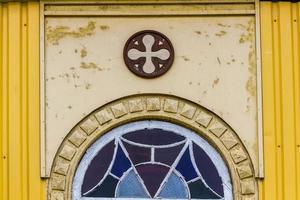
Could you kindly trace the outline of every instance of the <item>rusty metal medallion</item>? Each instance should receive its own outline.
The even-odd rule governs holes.
[[[169,39],[163,34],[156,31],[150,30],[145,30],[136,33],[129,38],[126,43],[124,48],[123,55],[125,63],[129,70],[138,76],[146,78],[154,78],[162,75],[168,71],[172,65],[174,60],[174,50],[172,45]]]

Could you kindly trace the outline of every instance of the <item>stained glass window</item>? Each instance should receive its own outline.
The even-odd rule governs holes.
[[[198,135],[190,130],[177,125],[166,122],[156,121],[141,121],[127,124],[114,129],[97,140],[87,151],[80,162],[73,181],[72,196],[74,200],[88,199],[92,200],[99,199],[124,199],[128,198],[149,199],[224,199],[229,200],[233,199],[231,182],[227,167],[219,154],[211,145]]]

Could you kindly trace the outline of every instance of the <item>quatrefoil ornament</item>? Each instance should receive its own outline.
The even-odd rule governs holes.
[[[164,35],[156,31],[150,30],[144,30],[136,33],[129,38],[125,45],[123,55],[125,63],[129,70],[138,76],[146,78],[154,78],[162,75],[168,71],[172,65],[174,60],[174,50],[172,45],[169,39]]]

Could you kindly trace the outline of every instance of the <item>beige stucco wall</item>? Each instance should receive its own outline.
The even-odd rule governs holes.
[[[258,140],[257,109],[255,39],[255,16],[194,16],[190,17],[182,16],[161,17],[157,16],[137,17],[111,17],[105,16],[81,17],[57,17],[53,16],[46,16],[45,23],[45,37],[44,84],[45,132],[46,150],[45,159],[46,173],[51,167],[53,158],[63,139],[78,122],[95,109],[109,102],[125,96],[142,93],[151,93],[170,94],[190,100],[201,105],[217,114],[236,131],[246,146],[250,154],[256,170],[258,169]],[[136,76],[128,70],[123,61],[123,50],[126,40],[136,32],[148,29],[159,31],[166,35],[172,42],[175,52],[175,59],[172,68],[164,75],[155,79],[144,79]]]

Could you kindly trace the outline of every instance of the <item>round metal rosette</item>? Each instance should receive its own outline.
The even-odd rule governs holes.
[[[160,76],[166,73],[171,67],[173,63],[174,59],[174,49],[170,40],[163,34],[159,32],[151,30],[146,30],[135,33],[131,36],[127,41],[124,48],[123,55],[125,63],[129,70],[139,77],[148,78],[155,78]]]

